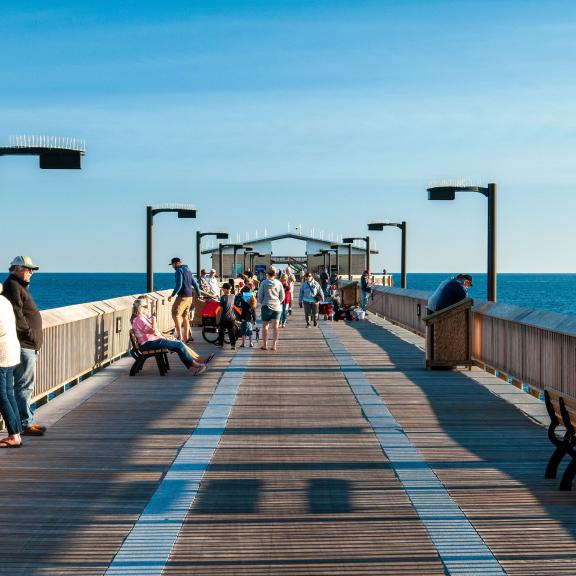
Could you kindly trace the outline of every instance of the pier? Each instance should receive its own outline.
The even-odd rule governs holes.
[[[369,320],[358,322],[321,322],[318,329],[305,329],[301,311],[295,308],[276,353],[257,349],[222,350],[206,374],[191,379],[177,360],[170,360],[172,370],[162,378],[152,361],[135,377],[127,376],[132,360],[123,356],[124,316],[130,300],[86,305],[68,313],[84,318],[73,324],[76,331],[99,327],[91,356],[93,374],[75,375],[78,383],[62,395],[42,363],[40,383],[54,398],[39,409],[38,417],[50,427],[46,437],[26,439],[26,447],[1,453],[3,543],[0,552],[0,575],[166,575],[389,574],[576,575],[576,492],[558,492],[558,481],[542,477],[552,449],[546,435],[547,416],[533,380],[515,385],[512,364],[509,373],[477,358],[472,371],[433,372],[424,370],[424,346],[415,305],[424,294],[385,287],[375,289]],[[483,350],[478,325],[508,321],[484,308],[475,319],[475,355]],[[66,320],[64,312],[46,312],[47,330],[56,339]],[[168,321],[168,306],[162,293],[155,294],[159,321]]]

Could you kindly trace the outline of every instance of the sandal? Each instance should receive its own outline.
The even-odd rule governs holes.
[[[193,366],[190,370],[189,368],[189,373],[194,376],[197,376],[204,372],[207,368],[206,365],[202,364],[198,366]]]
[[[0,448],[19,448],[21,447],[23,443],[21,442],[17,444],[13,443],[11,443],[7,438],[3,438],[5,439],[0,440]]]

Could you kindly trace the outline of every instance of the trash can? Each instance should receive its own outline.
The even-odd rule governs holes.
[[[467,298],[449,307],[430,314],[423,319],[426,324],[426,369],[449,369],[461,366],[471,368],[472,364],[472,337],[471,310],[474,300]]]
[[[358,281],[352,281],[345,284],[344,283],[339,286],[340,295],[341,299],[341,305],[346,308],[347,307],[352,307],[359,306],[361,302],[361,290]]]

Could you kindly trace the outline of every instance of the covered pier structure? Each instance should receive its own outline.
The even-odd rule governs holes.
[[[275,235],[246,242],[255,254],[253,258],[254,267],[259,266],[265,269],[271,265],[282,267],[290,266],[297,270],[309,270],[317,274],[325,267],[335,274],[348,276],[351,269],[351,276],[360,276],[366,268],[366,249],[355,245],[349,245],[295,233],[288,233]],[[212,256],[212,268],[216,270],[221,278],[232,274],[232,278],[249,267],[244,263],[242,244],[230,245],[223,243],[222,248],[218,247],[203,250],[201,254]],[[289,254],[275,252],[273,243],[287,240],[297,240],[305,243],[304,257],[300,254]],[[330,264],[321,251],[330,251]],[[371,249],[369,254],[379,254],[376,250]],[[348,254],[350,250],[350,265]]]
[[[306,329],[299,309],[295,309],[276,352],[255,349],[221,350],[208,373],[193,379],[175,361],[164,378],[150,362],[135,378],[127,376],[131,359],[122,359],[39,409],[38,418],[50,427],[46,437],[26,439],[25,447],[0,453],[2,545],[0,549],[0,574],[8,576],[63,575],[338,575],[576,575],[576,492],[558,492],[556,481],[542,478],[551,447],[546,437],[544,406],[540,401],[477,367],[470,372],[425,372],[421,337],[372,315],[368,322],[321,322],[319,329]]]

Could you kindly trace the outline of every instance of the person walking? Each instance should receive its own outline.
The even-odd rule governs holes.
[[[193,339],[192,337],[190,323],[190,314],[193,303],[193,295],[200,296],[200,288],[192,273],[187,265],[183,264],[180,258],[173,257],[170,264],[175,271],[175,286],[171,296],[167,298],[169,303],[176,296],[172,309],[172,317],[175,325],[176,335],[176,339],[186,342]]]
[[[268,269],[266,279],[261,282],[258,292],[258,301],[261,305],[261,316],[263,324],[262,333],[263,344],[261,350],[268,350],[268,340],[269,324],[272,323],[273,340],[271,349],[276,352],[279,333],[279,320],[282,309],[282,304],[285,298],[285,293],[281,282],[276,279],[276,270],[273,266]]]
[[[301,286],[299,297],[299,305],[300,307],[304,306],[304,309],[306,321],[306,328],[310,327],[310,321],[312,321],[315,328],[318,324],[319,304],[320,301],[324,300],[324,295],[320,285],[313,277],[312,272],[307,272],[304,281]]]
[[[287,276],[290,284],[290,292],[291,290],[290,299],[290,304],[288,310],[288,314],[291,315],[292,313],[292,303],[294,300],[294,294],[296,279],[296,277],[289,266],[288,268],[287,266],[286,271]]]
[[[240,307],[241,311],[240,320],[241,318],[240,335],[242,339],[240,347],[245,347],[245,342],[246,336],[248,336],[250,348],[253,348],[253,338],[254,328],[256,321],[256,313],[257,301],[250,285],[245,285],[241,290],[240,294],[236,298],[236,305]]]
[[[37,357],[43,344],[42,317],[29,291],[29,286],[33,273],[39,269],[29,256],[17,256],[12,261],[9,268],[9,275],[4,284],[4,295],[12,305],[16,321],[16,329],[21,349],[20,362],[14,369],[14,393],[23,429],[22,434],[32,436],[43,436],[47,428],[35,422],[34,411],[31,404],[35,383]]]
[[[218,345],[223,346],[224,342],[225,332],[228,332],[230,342],[232,351],[236,349],[236,326],[235,322],[236,318],[236,312],[234,307],[235,301],[235,297],[229,284],[226,283],[222,285],[222,290],[223,294],[220,299],[221,312],[220,313],[219,328]]]
[[[2,294],[2,284],[0,284],[0,413],[8,431],[8,436],[0,441],[0,448],[17,448],[22,445],[21,434],[23,430],[18,407],[14,394],[14,385],[13,372],[15,367],[20,363],[21,349],[16,330],[16,320],[12,305]]]
[[[329,275],[325,268],[323,269],[319,275],[321,288],[324,294],[327,292],[329,279]]]
[[[369,296],[372,290],[372,285],[373,283],[371,275],[369,270],[364,270],[364,271],[361,277],[361,284],[362,302],[361,306],[363,311],[366,311]]]
[[[282,310],[279,324],[282,329],[286,326],[289,312],[291,306],[292,296],[292,287],[287,274],[285,273],[281,275],[280,281],[284,289],[285,295],[282,305]]]

